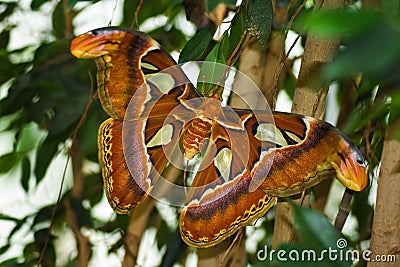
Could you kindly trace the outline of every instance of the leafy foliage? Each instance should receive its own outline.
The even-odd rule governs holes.
[[[245,26],[250,35],[254,36],[260,41],[261,45],[264,45],[271,31],[271,29],[273,18],[272,1],[254,0],[249,0],[246,9],[246,15]]]

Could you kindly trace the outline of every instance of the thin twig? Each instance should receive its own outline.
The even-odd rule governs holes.
[[[243,237],[244,229],[246,228],[241,228],[237,233],[234,239],[225,252],[223,256],[221,262],[220,260],[219,267],[225,266],[224,265],[224,264],[232,250],[235,245],[240,244],[241,241]]]
[[[133,28],[136,23],[137,26],[139,30],[138,16],[141,8],[141,7],[143,3],[143,0],[140,0],[138,6],[136,8],[135,13],[134,20],[131,25],[131,28]]]
[[[282,70],[288,57],[296,44],[300,38],[301,35],[299,34],[294,41],[288,51],[284,56],[281,53],[281,57],[280,62],[281,62],[277,68],[274,74],[273,82],[275,93],[276,95],[277,90],[279,77]],[[308,0],[305,0],[297,9],[289,21],[285,32],[285,40],[286,40],[288,32],[292,25],[294,20],[300,12],[304,7],[307,1]],[[285,46],[285,42],[283,42],[282,46]],[[284,51],[284,49],[281,50]],[[276,98],[275,96],[274,99]]]
[[[335,221],[334,226],[339,232],[341,232],[348,216],[350,211],[350,206],[354,191],[350,190],[351,189],[346,188],[345,192],[342,198],[341,204],[340,204],[338,213]]]

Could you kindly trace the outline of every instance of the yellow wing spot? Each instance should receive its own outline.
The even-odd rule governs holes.
[[[168,94],[170,90],[174,88],[175,86],[175,81],[173,77],[169,74],[165,73],[160,72],[162,73],[146,74],[145,77],[146,81],[149,82],[153,83],[163,94]]]
[[[291,139],[297,143],[300,143],[302,140],[295,134],[289,131],[285,131],[285,132]]]
[[[165,125],[164,125],[146,145],[147,149],[148,148],[156,146],[165,145],[169,143],[172,139],[173,131],[173,126],[169,124]]]
[[[283,136],[281,132],[275,125],[267,123],[262,123],[264,124],[260,124],[257,128],[257,132],[254,136],[261,141],[269,142],[274,143],[283,147],[288,145],[286,140]]]
[[[229,180],[230,170],[231,165],[232,161],[232,154],[231,150],[227,148],[223,148],[216,156],[214,159],[214,163],[224,180],[227,181]]]
[[[104,55],[103,58],[106,63],[110,63],[112,59],[112,57],[108,55]]]
[[[100,155],[99,159],[101,162],[103,178],[106,185],[106,189],[109,193],[113,191],[113,180],[112,176],[113,168],[111,159],[112,155],[112,136],[113,138],[112,131],[112,123],[109,119],[102,123],[99,129],[99,143]]]
[[[155,66],[149,63],[144,62],[140,62],[140,66],[141,68],[145,68],[151,70],[158,71],[159,69]]]

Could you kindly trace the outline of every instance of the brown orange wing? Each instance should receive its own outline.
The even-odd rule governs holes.
[[[160,46],[157,42],[141,32],[115,27],[106,27],[91,31],[76,37],[71,44],[71,52],[75,57],[95,60],[98,68],[97,79],[99,97],[103,108],[111,117],[100,126],[98,137],[99,155],[106,194],[110,204],[117,213],[126,213],[142,201],[149,193],[153,185],[168,162],[162,146],[172,146],[178,143],[182,122],[178,120],[166,122],[167,115],[185,100],[198,97],[197,92],[179,67],[172,67],[177,63]],[[154,73],[162,73],[154,78]]]
[[[191,126],[190,144],[197,144],[195,130],[204,122],[211,127],[209,141],[200,165],[200,171],[196,174],[181,215],[180,223],[182,239],[193,247],[207,247],[217,244],[242,227],[250,224],[263,215],[272,207],[276,196],[285,196],[299,193],[334,173],[343,184],[353,190],[362,190],[368,182],[365,165],[356,147],[335,128],[327,123],[311,118],[298,115],[283,113],[268,114],[264,111],[236,110],[231,114],[218,116],[219,108],[207,105],[207,101],[188,103],[200,97],[180,68],[170,68],[176,63],[156,42],[146,35],[136,31],[113,27],[107,27],[88,32],[75,38],[71,45],[71,52],[79,58],[95,58],[98,68],[97,82],[100,100],[104,109],[111,117],[100,126],[98,139],[99,155],[106,194],[111,205],[116,212],[125,213],[138,204],[148,195],[169,160],[165,151],[172,151],[181,141],[182,134]],[[208,133],[208,127],[200,131],[203,139]],[[198,122],[189,125],[188,121]]]
[[[300,193],[318,183],[324,179],[336,175],[341,182],[349,188],[358,191],[362,190],[368,182],[365,166],[359,151],[352,143],[328,123],[308,117],[284,113],[278,113],[268,114],[264,112],[253,113],[247,110],[235,110],[242,120],[240,125],[228,125],[223,121],[213,123],[211,138],[203,159],[205,166],[197,173],[180,219],[180,229],[183,240],[188,244],[195,247],[207,247],[215,245],[230,236],[243,226],[249,225],[268,211],[275,202],[276,196],[288,196]]]

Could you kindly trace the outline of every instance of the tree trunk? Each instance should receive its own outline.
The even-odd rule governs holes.
[[[261,47],[257,40],[251,39],[242,50],[241,54],[239,67],[239,71],[244,74],[253,81],[258,88],[262,88],[262,83],[265,66],[265,56]],[[249,106],[256,108],[258,107],[258,102],[261,96],[260,90],[250,90],[256,88],[249,88],[248,81],[242,76],[237,76],[233,85],[232,93],[229,100],[229,106],[236,108],[250,108]]]
[[[149,217],[153,208],[155,204],[155,199],[148,197],[139,205],[135,208],[132,212],[127,230],[125,237],[125,253],[123,261],[121,265],[122,267],[136,266],[137,264],[138,252],[142,236],[147,227]]]
[[[337,52],[340,44],[340,40],[332,39],[320,39],[310,33],[307,38],[296,90],[293,101],[292,112],[312,116],[317,118],[321,118],[324,112],[326,95],[329,84],[320,82],[320,75],[323,64],[330,61]],[[275,247],[282,243],[294,241],[295,236],[294,230],[292,224],[292,213],[290,205],[284,201],[279,201],[276,210],[275,224],[273,240],[273,246]],[[323,1],[319,0],[315,2],[314,12],[321,10],[334,10],[344,6],[344,0],[331,0]],[[296,204],[309,205],[309,193],[306,193],[305,198],[299,198],[295,199]]]
[[[398,266],[400,259],[400,229],[399,225],[400,217],[400,133],[400,118],[395,123],[388,128],[384,144],[379,178],[375,213],[373,222],[371,243],[369,248],[372,252],[371,259],[367,266],[369,267],[382,266],[383,258],[393,254],[396,257],[395,262],[384,262],[385,266],[391,267]],[[382,260],[377,262],[379,256]]]

